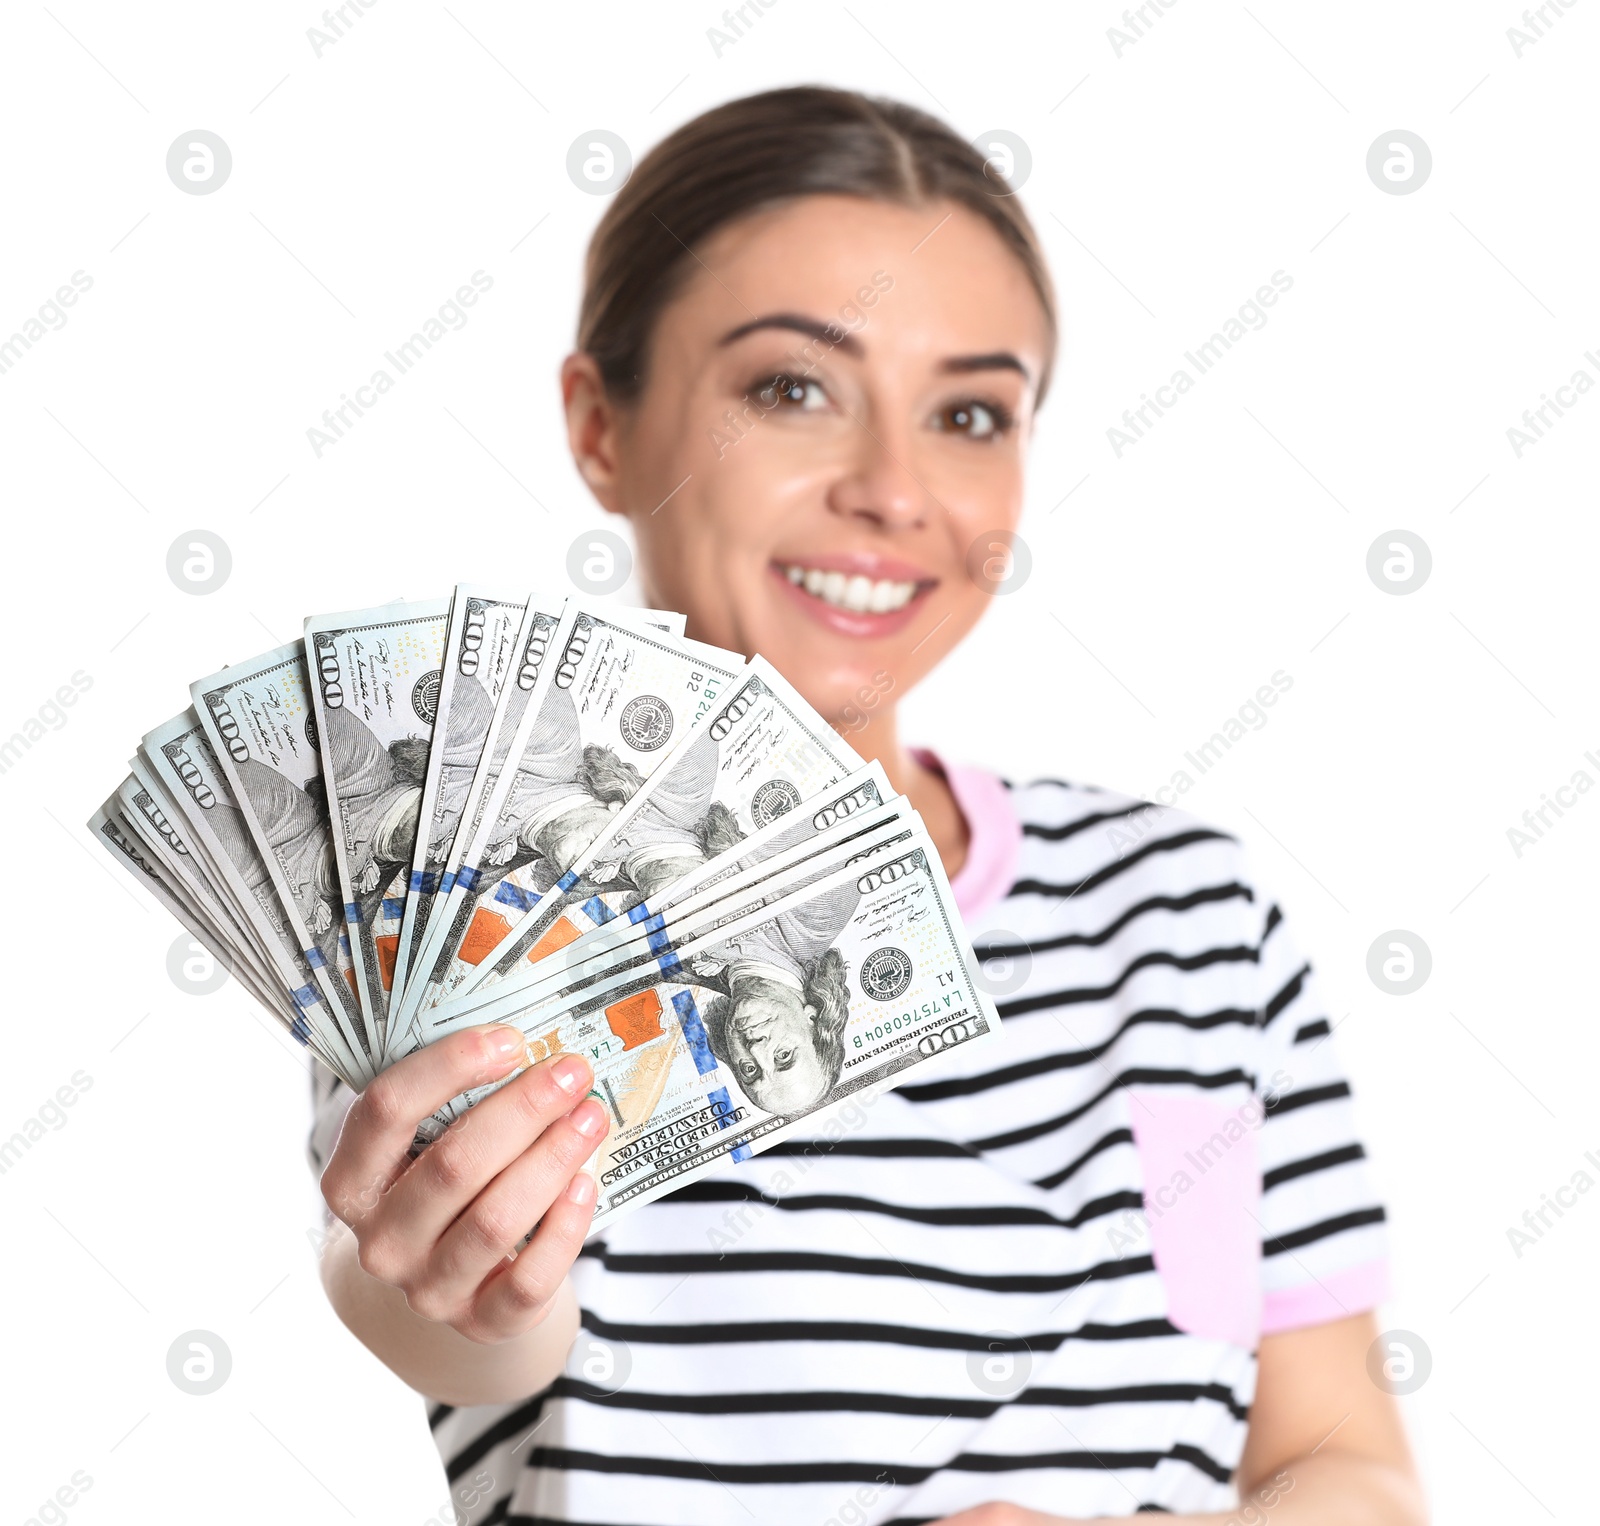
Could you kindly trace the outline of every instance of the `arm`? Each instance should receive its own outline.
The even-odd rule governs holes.
[[[322,1259],[322,1279],[332,1305],[347,1328],[402,1380],[428,1396],[455,1405],[509,1402],[539,1391],[559,1375],[578,1328],[578,1309],[567,1275],[592,1217],[596,1189],[580,1166],[606,1135],[605,1112],[585,1095],[592,1073],[581,1056],[563,1056],[526,1070],[463,1116],[414,1161],[406,1156],[417,1122],[467,1088],[501,1078],[525,1062],[525,1038],[514,1028],[487,1027],[455,1034],[395,1064],[372,1082],[351,1107],[321,1182],[324,1197],[339,1223]],[[539,1225],[528,1245],[511,1255],[532,1224]]]
[[[1167,1517],[1177,1526],[1272,1526],[1424,1526],[1428,1518],[1424,1498],[1392,1395],[1375,1387],[1366,1370],[1366,1352],[1379,1333],[1373,1315],[1367,1314],[1262,1338],[1257,1391],[1237,1480],[1241,1503],[1236,1511]],[[944,1520],[938,1526],[1088,1526],[1004,1504],[989,1504]]]
[[[1335,1526],[1354,1519],[1376,1526],[1423,1526],[1429,1515],[1393,1395],[1373,1384],[1366,1367],[1366,1353],[1379,1334],[1374,1315],[1365,1314],[1265,1337],[1260,1346],[1257,1397],[1252,1409],[1246,1445],[1237,1476],[1241,1501],[1276,1495],[1276,1504],[1269,1507],[1275,1526]]]

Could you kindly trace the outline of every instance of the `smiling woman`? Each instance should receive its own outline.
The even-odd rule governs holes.
[[[415,1120],[477,1072],[505,1074],[485,1035],[459,1034],[399,1062],[350,1113],[322,1184],[345,1233],[323,1263],[330,1296],[346,1323],[399,1375],[436,1401],[430,1423],[451,1478],[491,1476],[461,1507],[466,1521],[1042,1526],[1154,1510],[1188,1522],[1415,1523],[1423,1512],[1391,1396],[1367,1375],[1384,1281],[1384,1229],[1314,976],[1234,838],[1181,812],[1087,785],[1012,782],[905,745],[896,703],[984,614],[1023,507],[1025,455],[1057,347],[1056,298],[1021,204],[973,147],[923,112],[846,92],[800,87],[733,102],[684,125],[644,158],[601,220],[590,249],[577,346],[560,373],[573,460],[601,505],[631,522],[647,603],[686,612],[689,636],[767,658],[911,799],[939,850],[1005,1024],[1003,1064],[985,1053],[856,1109],[853,1123],[725,1167],[584,1239],[593,1201],[577,1166],[604,1122],[582,1097],[589,1071],[573,1056],[536,1066],[452,1125],[453,1145],[397,1167]],[[844,902],[723,948],[727,993],[704,1017],[715,1057],[774,1109],[799,1107],[840,1071],[839,1013],[850,989],[893,1002],[893,949],[848,970],[832,942],[855,908]],[[326,1096],[312,1147],[322,1160],[351,1098]],[[392,1183],[376,1206],[358,1197],[374,1176]],[[527,1253],[505,1255],[539,1221]]]

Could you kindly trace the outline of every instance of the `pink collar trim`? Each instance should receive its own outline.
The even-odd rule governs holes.
[[[1015,883],[1023,833],[1004,784],[996,775],[978,768],[948,764],[929,749],[913,748],[911,752],[918,762],[943,774],[969,830],[969,849],[962,868],[950,884],[962,917],[976,918],[1000,902]]]

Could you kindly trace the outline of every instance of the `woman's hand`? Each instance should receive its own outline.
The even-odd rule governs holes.
[[[596,1185],[580,1167],[607,1135],[608,1118],[600,1103],[585,1096],[593,1074],[582,1056],[562,1055],[526,1070],[458,1119],[414,1161],[406,1155],[418,1123],[459,1093],[504,1077],[526,1059],[526,1040],[514,1027],[490,1026],[454,1034],[401,1060],[378,1076],[353,1103],[320,1184],[329,1208],[354,1233],[360,1269],[401,1292],[411,1311],[482,1345],[503,1343],[534,1329],[547,1315],[581,1246],[593,1212]],[[535,1224],[532,1240],[510,1257]]]

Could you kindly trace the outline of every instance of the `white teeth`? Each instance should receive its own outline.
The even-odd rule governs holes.
[[[784,576],[794,585],[827,603],[854,613],[888,613],[903,608],[915,595],[918,586],[914,582],[870,579],[860,574],[852,575],[791,564],[783,567]]]

